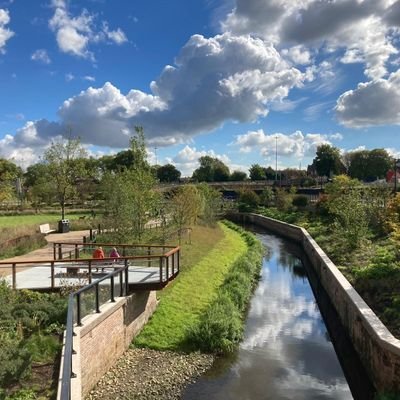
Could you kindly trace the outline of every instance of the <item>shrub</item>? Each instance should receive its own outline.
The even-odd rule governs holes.
[[[305,195],[295,195],[292,201],[293,206],[300,207],[306,207],[308,204],[308,197]]]
[[[43,363],[50,362],[54,359],[61,348],[61,345],[58,337],[41,335],[42,334],[35,334],[30,337],[27,341],[25,347],[30,353],[33,361]]]
[[[229,352],[233,350],[236,343],[241,340],[243,333],[243,328],[240,313],[230,298],[225,294],[218,297],[208,308],[203,316],[200,324],[192,331],[191,340],[202,351],[219,353]]]
[[[283,189],[277,189],[275,195],[275,202],[276,206],[279,211],[287,211],[290,209],[292,202],[292,196]]]
[[[244,190],[240,192],[239,199],[239,210],[245,212],[247,212],[253,210],[257,207],[260,202],[260,198],[259,197],[254,191],[250,190]]]
[[[22,346],[24,345],[14,334],[1,332],[0,337],[1,344],[0,349],[0,387],[5,388],[17,382],[29,374],[31,362],[31,356],[28,350]]]

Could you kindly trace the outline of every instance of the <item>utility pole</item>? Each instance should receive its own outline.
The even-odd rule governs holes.
[[[276,184],[278,180],[277,165],[277,141],[278,137],[279,136],[275,135],[275,180]]]
[[[158,149],[155,145],[154,149],[155,157],[155,162],[156,160],[155,165],[158,165],[157,154],[157,149]]]

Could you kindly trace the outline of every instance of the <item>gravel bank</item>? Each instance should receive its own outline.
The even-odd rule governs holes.
[[[115,366],[107,373],[102,378],[86,398],[86,400],[109,399],[117,400],[128,399],[143,399],[166,400],[179,399],[183,389],[189,382],[194,382],[196,378],[210,368],[214,360],[213,356],[198,353],[184,354],[167,351],[157,351],[146,349],[138,349],[130,349],[120,358]]]

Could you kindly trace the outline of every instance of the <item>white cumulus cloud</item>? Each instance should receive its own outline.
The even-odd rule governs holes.
[[[51,60],[46,50],[44,49],[39,49],[35,51],[34,52],[31,56],[31,59],[35,61],[41,62],[45,64],[50,64],[51,62]]]
[[[86,9],[83,9],[80,15],[74,17],[70,15],[67,5],[65,0],[53,0],[52,5],[54,9],[54,14],[49,22],[49,28],[55,32],[58,46],[61,51],[72,55],[85,58],[94,59],[94,53],[88,49],[90,44],[108,41],[118,44],[121,44],[127,41],[125,33],[119,28],[116,30],[110,30],[107,23],[103,21],[102,26],[98,28],[95,22],[95,16],[90,14]]]
[[[386,79],[379,79],[364,83],[360,83],[355,90],[350,90],[341,95],[338,100],[335,109],[339,122],[347,126],[356,128],[365,127],[376,125],[386,125],[391,124],[396,125],[400,125],[400,69],[393,73]]]
[[[10,18],[8,10],[2,9],[0,7],[0,54],[4,54],[5,53],[5,49],[6,43],[10,38],[14,36],[14,32],[10,30],[7,26],[10,22]]]
[[[67,131],[67,126],[87,144],[120,148],[127,146],[129,138],[134,131],[134,126],[139,125],[144,127],[149,145],[165,146],[187,142],[196,134],[208,132],[221,126],[225,121],[252,122],[268,113],[269,104],[282,101],[293,87],[300,87],[306,76],[282,59],[273,46],[250,36],[235,36],[224,34],[209,38],[195,34],[182,49],[173,66],[166,66],[157,80],[150,84],[152,94],[133,89],[125,94],[109,82],[99,88],[90,88],[66,100],[58,110],[59,121],[47,123],[59,127],[57,134]],[[42,120],[34,124],[37,138],[48,140],[53,131],[48,129]],[[16,135],[20,143],[24,137],[25,126]],[[66,74],[66,80],[74,79],[73,74]]]

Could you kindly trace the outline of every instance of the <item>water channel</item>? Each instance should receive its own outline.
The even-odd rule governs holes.
[[[255,291],[248,311],[244,339],[236,353],[231,356],[218,359],[211,370],[195,383],[188,386],[182,397],[185,400],[205,399],[210,400],[284,400],[305,399],[369,400],[373,398],[373,388],[369,382],[323,290],[319,288],[301,251],[297,246],[279,237],[252,226],[252,229],[268,249],[263,261],[261,279]],[[310,281],[317,295],[318,305],[314,296]],[[325,322],[321,315],[321,310],[324,315]]]

